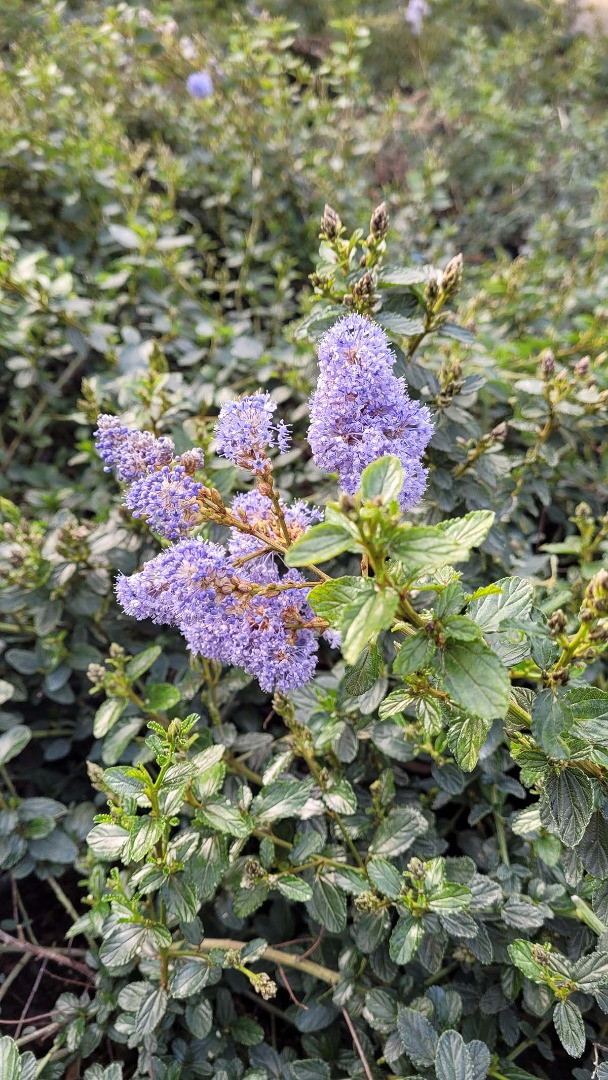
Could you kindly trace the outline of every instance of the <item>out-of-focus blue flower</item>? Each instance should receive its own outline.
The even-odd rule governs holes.
[[[427,472],[420,461],[432,434],[433,427],[429,410],[409,398],[404,381],[393,374],[394,357],[385,332],[369,318],[353,314],[338,320],[321,339],[318,350],[320,372],[317,387],[310,404],[311,422],[308,437],[315,461],[322,469],[338,473],[341,486],[349,495],[356,493],[364,467],[387,454],[397,455],[404,467],[405,479],[400,498],[401,510],[408,510],[418,502],[426,488]]]
[[[289,448],[290,438],[287,426],[281,421],[277,424],[273,424],[273,415],[277,407],[267,392],[257,391],[256,393],[225,404],[220,411],[216,428],[217,452],[238,466],[259,475],[263,474],[270,466],[266,452],[269,448],[277,446],[281,453],[285,453]]]
[[[190,74],[187,80],[187,89],[191,96],[197,99],[204,99],[213,95],[213,82],[210,74],[206,69],[202,71]]]
[[[410,0],[404,14],[404,17],[414,35],[419,36],[422,30],[424,20],[430,11],[430,6],[427,0]]]

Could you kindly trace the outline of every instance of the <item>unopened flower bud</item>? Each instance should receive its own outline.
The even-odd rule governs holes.
[[[342,223],[340,218],[336,211],[326,203],[320,225],[320,235],[328,240],[333,240],[337,238],[342,228]]]
[[[87,677],[91,683],[96,685],[102,683],[106,674],[106,669],[101,665],[97,663],[90,663],[87,669]]]
[[[490,433],[493,439],[497,442],[503,443],[506,439],[508,432],[508,424],[504,421],[494,427]]]
[[[408,873],[414,878],[421,881],[424,877],[426,869],[424,862],[415,856],[410,861],[407,866]]]
[[[121,658],[125,656],[125,651],[123,647],[115,643],[111,643],[109,650],[109,654],[110,658],[115,659]]]
[[[584,519],[589,520],[592,516],[592,511],[589,505],[585,502],[581,502],[575,509],[575,517],[579,519]]]
[[[367,270],[353,287],[352,292],[354,297],[358,300],[365,300],[374,294],[374,284],[372,274]]]
[[[372,214],[370,222],[370,232],[375,239],[382,239],[387,235],[389,224],[389,216],[387,210],[386,203],[382,202],[379,206],[376,207]]]
[[[194,448],[181,454],[180,459],[180,463],[183,467],[188,475],[192,476],[203,466],[204,462],[203,452],[198,448]]]
[[[555,358],[551,349],[547,348],[541,355],[541,369],[543,376],[548,377],[554,373],[555,369]]]
[[[430,278],[425,290],[425,298],[432,304],[437,298],[439,294],[439,281],[437,276]]]
[[[608,624],[604,623],[601,623],[589,631],[589,640],[598,643],[602,643],[608,640]]]
[[[574,369],[575,375],[580,376],[578,377],[584,376],[589,373],[590,367],[590,356],[585,356],[578,361]]]
[[[365,892],[355,897],[354,904],[356,910],[363,914],[374,914],[382,905],[382,901],[371,892]]]
[[[548,620],[548,627],[551,633],[557,635],[563,633],[566,629],[567,622],[566,617],[562,609],[557,609]]]
[[[546,964],[549,959],[549,954],[543,946],[539,945],[534,945],[531,950],[533,959],[540,964]]]
[[[458,291],[462,282],[463,268],[463,257],[460,252],[450,260],[443,274],[442,281],[442,287],[445,293],[451,295]]]
[[[91,761],[87,761],[86,765],[89,782],[94,789],[98,791],[105,791],[106,788],[103,782],[104,769],[97,764]]]

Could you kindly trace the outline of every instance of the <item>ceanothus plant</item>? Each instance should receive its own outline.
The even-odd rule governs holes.
[[[459,569],[492,529],[494,513],[481,509],[436,525],[413,524],[402,516],[421,499],[427,481],[423,457],[434,427],[428,410],[409,397],[403,380],[393,374],[393,357],[385,331],[368,314],[350,313],[335,322],[319,341],[319,380],[310,405],[310,444],[317,466],[337,473],[342,493],[323,512],[300,501],[286,506],[277,490],[275,452],[287,453],[291,437],[270,396],[260,391],[224,405],[216,426],[216,451],[252,477],[256,485],[227,503],[205,476],[203,454],[196,448],[176,457],[171,440],[127,429],[116,416],[99,417],[97,452],[128,486],[124,500],[167,544],[140,572],[117,579],[117,597],[127,615],[179,628],[192,654],[219,665],[242,668],[270,693],[285,732],[258,773],[233,749],[217,709],[215,741],[194,754],[196,716],[168,721],[156,713],[147,742],[159,769],[154,776],[143,759],[95,773],[96,786],[109,794],[110,813],[101,816],[88,841],[95,856],[136,866],[128,875],[112,871],[110,893],[94,874],[93,910],[74,929],[103,934],[101,969],[122,974],[136,962],[146,980],[126,1000],[129,1040],[160,1058],[171,1026],[169,1001],[187,998],[205,1013],[203,1043],[212,1037],[207,988],[227,977],[238,998],[237,972],[265,1002],[277,994],[277,982],[251,965],[273,964],[296,1009],[343,1016],[353,1048],[348,1075],[432,1077],[442,1080],[521,1079],[530,1075],[512,1063],[529,1044],[530,1024],[516,1018],[516,1001],[534,1016],[551,1018],[566,1053],[578,1058],[586,1049],[583,1013],[606,1005],[608,965],[604,927],[608,870],[606,692],[589,684],[585,673],[606,648],[608,572],[602,569],[588,584],[577,628],[569,634],[560,612],[545,621],[527,581],[513,577],[473,588]],[[202,904],[214,902],[215,920],[237,929],[275,893],[290,905],[304,904],[322,963],[268,943],[272,928],[252,940],[207,936],[197,916]],[[493,820],[494,842],[471,836],[457,858],[429,812],[465,790],[465,774],[479,769],[482,800],[468,807],[470,824]],[[526,793],[533,793],[511,824],[516,841],[533,853],[534,870],[508,849],[506,800]],[[495,996],[501,1025],[486,1032],[470,1006],[476,993]],[[341,650],[346,667],[316,673],[320,637]],[[454,289],[459,263],[432,278],[435,310]],[[114,692],[148,664],[115,658]],[[435,793],[406,779],[416,762],[430,761]],[[508,963],[498,982],[476,991],[480,974],[502,956]],[[307,1052],[331,1061],[333,1051],[318,1038]],[[434,985],[456,967],[461,970],[451,991]],[[206,538],[209,525],[225,529],[226,543]],[[568,919],[584,930],[568,941]],[[517,763],[521,782],[507,774]],[[101,668],[97,686],[110,685]]]

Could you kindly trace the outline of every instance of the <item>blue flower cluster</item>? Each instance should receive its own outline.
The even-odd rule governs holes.
[[[103,470],[109,472],[114,468],[119,479],[128,482],[138,479],[149,472],[170,464],[175,454],[174,442],[168,437],[158,438],[148,431],[134,431],[123,425],[117,416],[102,413],[98,418],[98,427],[94,434],[97,452],[105,464]]]
[[[290,438],[288,429],[282,420],[273,424],[273,415],[277,407],[267,392],[258,391],[254,394],[226,403],[221,409],[216,430],[217,452],[236,465],[257,475],[263,475],[271,470],[271,464],[267,456],[267,450],[276,446],[282,454],[289,450]]]
[[[213,82],[210,74],[206,69],[189,75],[186,84],[188,91],[193,98],[200,99],[204,99],[213,95]]]
[[[256,476],[258,488],[235,497],[231,506],[226,508],[218,492],[193,479],[204,463],[201,449],[194,449],[176,457],[173,441],[130,430],[115,416],[100,416],[96,436],[98,449],[107,469],[115,468],[119,478],[129,483],[125,501],[135,517],[144,517],[153,529],[175,542],[131,577],[120,575],[115,589],[123,611],[136,618],[174,625],[180,630],[193,653],[247,670],[265,691],[295,689],[310,680],[316,667],[319,625],[307,600],[310,585],[296,569],[285,572],[280,553],[323,517],[319,510],[300,501],[286,506],[275,492],[268,450],[287,451],[290,439],[286,424],[274,421],[276,406],[268,393],[260,392],[223,405],[217,422],[216,439],[218,453]],[[318,465],[339,474],[341,486],[354,494],[365,466],[385,454],[396,454],[404,465],[406,478],[400,501],[404,509],[413,505],[423,492],[427,476],[420,459],[433,431],[428,409],[409,399],[403,381],[392,374],[394,358],[383,330],[368,319],[352,314],[339,321],[323,338],[319,347],[320,379],[311,403],[310,443]],[[228,526],[227,548],[187,534],[206,519]],[[335,631],[325,630],[324,635],[334,646],[340,642]]]
[[[248,564],[237,570],[224,547],[200,539],[182,539],[149,562],[136,575],[119,577],[116,588],[118,600],[126,613],[140,619],[149,618],[158,623],[169,623],[179,628],[192,652],[223,663],[243,668],[257,679],[263,691],[292,690],[306,683],[314,673],[317,657],[317,639],[314,631],[306,626],[315,617],[306,600],[307,589],[297,587],[306,584],[301,574],[293,569],[281,578],[276,563],[267,564],[262,577]]]
[[[183,536],[201,521],[198,498],[204,486],[193,479],[193,474],[205,464],[202,451],[196,448],[179,457],[175,457],[175,446],[170,438],[157,438],[150,432],[134,431],[121,424],[118,417],[106,414],[98,416],[98,426],[95,436],[98,453],[104,462],[106,471],[114,468],[119,479],[130,482],[124,501],[134,517],[144,517],[150,527],[166,539],[174,540]]]
[[[393,374],[394,357],[383,329],[366,317],[350,314],[339,320],[320,340],[318,350],[320,372],[317,387],[310,404],[311,421],[308,438],[315,462],[325,470],[338,473],[340,485],[347,494],[354,494],[358,487],[363,469],[372,462],[388,454],[396,455],[404,465],[405,479],[400,498],[401,510],[409,510],[419,501],[426,487],[427,473],[420,460],[432,435],[433,427],[429,410],[409,398],[404,381]]]

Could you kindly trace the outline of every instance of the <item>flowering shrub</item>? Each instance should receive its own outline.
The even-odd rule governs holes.
[[[54,51],[28,30],[4,57],[2,109],[19,137],[9,145],[1,276],[6,390],[1,500],[0,863],[3,869],[0,974],[1,1080],[178,1080],[344,1080],[603,1079],[607,977],[606,648],[608,617],[606,463],[605,192],[598,181],[605,149],[601,50],[573,37],[557,8],[524,34],[489,20],[463,37],[442,0],[432,0],[412,47],[412,88],[384,89],[376,65],[383,19],[338,23],[320,43],[273,19],[212,20],[205,38],[178,4],[171,16],[119,7],[69,18],[40,9]],[[196,101],[187,79],[198,72],[212,78],[213,99]],[[512,130],[522,71],[532,72],[520,115],[526,139]],[[310,241],[326,198],[318,260],[308,286]],[[583,127],[588,147],[585,175],[567,165]],[[386,24],[412,39],[404,4]],[[399,180],[401,138],[408,142],[407,185]],[[364,229],[370,189],[384,193]],[[560,108],[554,109],[556,56],[560,60]]]

